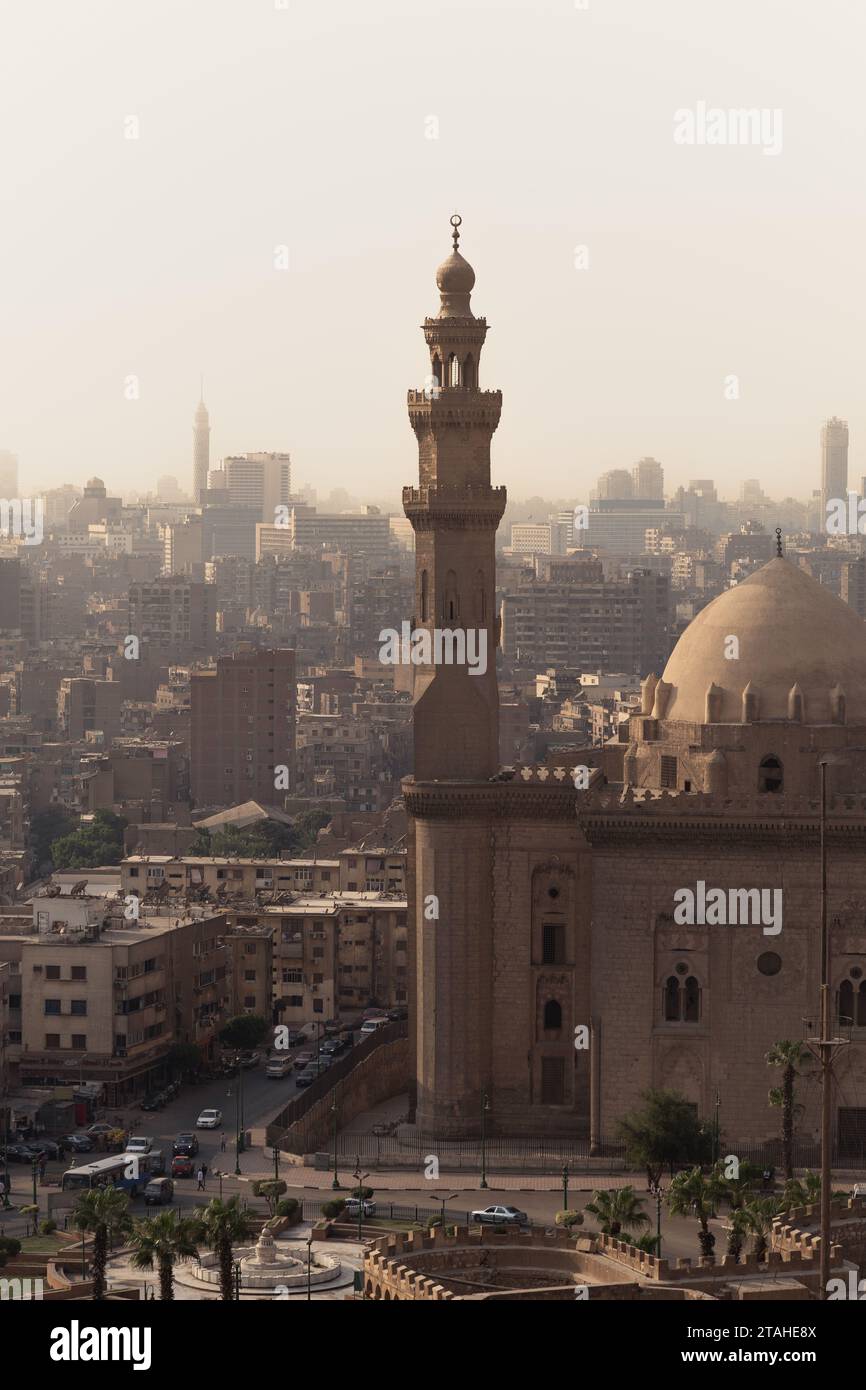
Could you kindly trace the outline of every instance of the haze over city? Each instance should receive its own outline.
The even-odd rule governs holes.
[[[463,249],[478,270],[475,303],[492,325],[483,382],[507,393],[493,467],[512,495],[584,496],[598,473],[650,455],[663,461],[668,488],[699,475],[733,495],[741,478],[759,477],[768,494],[805,496],[817,483],[820,422],[836,413],[850,424],[852,475],[866,471],[860,354],[864,328],[860,281],[864,191],[856,173],[864,130],[860,72],[866,21],[859,5],[831,0],[817,9],[803,0],[694,5],[693,0],[512,3],[502,0],[239,4],[239,0],[62,3],[8,6],[3,21],[3,321],[0,333],[0,446],[20,456],[22,490],[103,476],[111,491],[152,488],[163,473],[189,488],[191,421],[203,372],[212,427],[211,460],[254,449],[291,450],[297,482],[354,489],[363,475],[366,496],[393,500],[412,473],[412,442],[402,410],[406,388],[423,384],[424,363],[413,327],[435,307],[433,271],[448,247],[447,215],[463,214]],[[699,104],[781,111],[781,148],[684,146],[674,142],[674,113]],[[138,377],[139,399],[125,398],[128,377]],[[286,247],[288,270],[275,269],[276,249]],[[738,377],[738,398],[724,394],[729,376]]]

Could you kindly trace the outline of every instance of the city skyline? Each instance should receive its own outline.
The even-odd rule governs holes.
[[[466,255],[482,268],[474,299],[495,328],[486,368],[510,402],[494,471],[512,495],[581,496],[602,471],[660,459],[670,490],[694,477],[759,478],[771,495],[808,496],[819,484],[821,423],[836,414],[850,423],[852,479],[866,471],[857,442],[866,429],[856,361],[863,320],[851,295],[859,264],[857,192],[849,177],[862,131],[855,64],[862,18],[840,2],[825,5],[818,37],[805,4],[787,6],[782,30],[772,7],[728,6],[722,29],[679,0],[655,8],[649,21],[638,5],[440,4],[379,4],[379,24],[359,23],[351,5],[245,11],[233,3],[152,8],[151,29],[130,46],[124,18],[94,2],[86,31],[57,4],[15,19],[17,63],[1,98],[20,135],[7,152],[7,266],[0,402],[1,446],[20,457],[21,488],[100,476],[114,493],[132,476],[144,491],[167,473],[189,486],[191,417],[203,372],[211,421],[210,460],[266,448],[290,451],[298,480],[349,488],[361,472],[374,495],[397,496],[412,461],[397,405],[405,396],[407,362],[424,372],[404,306],[431,306],[429,271],[440,261],[450,213],[461,212]],[[683,147],[676,114],[716,107],[782,113],[773,140],[735,148]]]

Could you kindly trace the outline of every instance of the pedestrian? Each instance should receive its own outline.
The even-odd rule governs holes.
[[[221,1152],[226,1152],[226,1136],[224,1131],[222,1130],[220,1140],[220,1148]]]
[[[38,1164],[40,1183],[44,1183],[46,1174],[47,1164],[44,1153],[39,1155]]]
[[[198,1190],[205,1190],[205,1176],[203,1168],[201,1166],[197,1172],[197,1178]]]
[[[206,1180],[208,1169],[207,1165],[203,1160],[201,1164],[202,1179]]]

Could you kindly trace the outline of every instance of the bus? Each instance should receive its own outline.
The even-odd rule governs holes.
[[[89,1190],[104,1186],[112,1186],[135,1196],[146,1187],[163,1156],[157,1153],[124,1153],[70,1168],[63,1175],[61,1185],[63,1192]]]

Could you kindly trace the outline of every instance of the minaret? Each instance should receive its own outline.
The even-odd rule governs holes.
[[[425,319],[423,329],[430,356],[430,372],[424,389],[408,391],[409,418],[418,440],[420,487],[403,490],[403,506],[416,535],[416,586],[413,628],[429,630],[434,660],[416,667],[414,687],[414,781],[487,781],[499,768],[498,731],[499,711],[495,664],[499,634],[495,611],[495,534],[506,505],[506,489],[490,485],[490,441],[500,419],[501,392],[480,390],[480,357],[487,331],[486,319],[473,316],[470,301],[476,274],[458,250],[460,216],[451,217],[453,250],[435,273],[441,302],[437,316]],[[487,668],[481,674],[482,660],[458,665],[436,659],[435,632],[465,632],[468,652],[483,653]]]
[[[194,438],[193,463],[193,500],[197,506],[201,500],[201,492],[208,486],[209,458],[209,441],[210,429],[208,412],[203,400],[203,386],[199,404],[195,413],[193,430]]]

